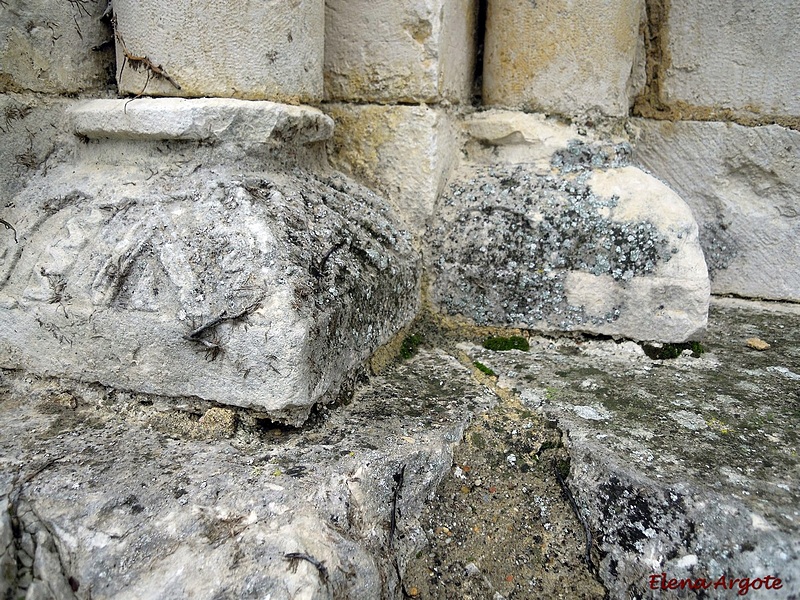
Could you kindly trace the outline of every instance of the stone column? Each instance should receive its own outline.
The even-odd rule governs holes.
[[[270,100],[289,103],[313,103],[321,100],[323,91],[324,0],[265,0],[258,2],[225,2],[213,0],[114,0],[117,77],[120,94],[199,97],[207,96]]]
[[[634,97],[644,82],[644,48],[639,32],[644,13],[644,2],[640,0],[590,0],[579,2],[560,0],[545,2],[522,2],[518,0],[489,0],[485,41],[483,98],[485,105],[568,115],[592,113],[614,116],[626,116]]]

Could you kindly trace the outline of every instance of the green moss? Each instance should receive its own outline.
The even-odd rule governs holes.
[[[700,342],[686,342],[688,343],[655,345],[647,344],[641,344],[646,355],[653,360],[665,360],[674,359],[680,356],[684,350],[691,350],[691,357],[698,358],[706,351]]]
[[[418,334],[412,334],[403,340],[400,351],[400,356],[405,360],[414,356],[417,352],[419,347],[422,343],[422,337]]]
[[[529,351],[529,342],[524,338],[519,336],[505,337],[496,336],[498,337],[490,337],[485,340],[483,344],[484,348],[495,351],[506,351],[514,349],[525,351]]]
[[[698,357],[705,353],[705,349],[700,342],[690,342],[690,348],[692,351],[692,357]]]
[[[470,438],[471,442],[477,449],[482,450],[486,448],[486,442],[483,436],[478,432],[472,432]]]
[[[477,361],[472,364],[484,374],[495,377],[497,376],[495,372],[490,368],[483,364]]]

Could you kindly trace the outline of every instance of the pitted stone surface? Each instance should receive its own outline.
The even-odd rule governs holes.
[[[545,130],[554,128],[559,135],[547,135],[544,142],[530,142],[500,114],[500,128],[481,127],[483,141],[499,136],[501,156],[514,156],[526,162],[491,163],[491,154],[475,157],[489,164],[465,165],[455,174],[439,204],[435,224],[430,227],[429,265],[434,278],[431,290],[434,303],[448,314],[465,316],[480,325],[510,326],[549,331],[582,331],[641,339],[680,341],[698,335],[706,324],[709,290],[706,269],[697,238],[697,226],[685,202],[656,179],[627,164],[628,146],[571,140],[556,151],[552,140],[565,139],[568,129],[539,123]],[[531,136],[537,128],[526,122]]]
[[[645,6],[643,0],[614,0],[523,2],[515,0],[488,0],[483,81],[483,100],[488,105],[567,115],[601,114],[619,116],[627,116],[633,97],[644,85],[644,62],[643,41],[639,33]]]
[[[476,19],[478,8],[476,0],[417,0],[401,3],[390,0],[327,0],[326,5],[325,57],[325,96],[327,100],[387,103],[408,102],[437,102],[443,100],[455,103],[468,102],[471,96],[474,68]]]
[[[383,199],[338,174],[287,168],[284,161],[301,151],[291,145],[198,145],[193,142],[108,141],[85,144],[76,163],[60,165],[34,179],[2,216],[16,227],[19,243],[6,235],[0,254],[0,365],[169,396],[194,396],[219,403],[261,409],[277,419],[300,424],[316,402],[331,400],[345,389],[373,351],[386,342],[415,315],[418,304],[418,260],[407,235],[396,227]]]
[[[13,92],[19,93],[28,91],[49,94],[74,94],[79,92],[104,90],[113,86],[114,57],[111,48],[112,32],[109,22],[101,17],[107,7],[105,2],[81,0],[54,2],[50,0],[5,0],[0,7],[0,93]]]
[[[669,60],[662,65],[662,102],[682,110],[732,111],[741,115],[772,118],[782,116],[800,117],[800,98],[797,93],[800,82],[800,74],[795,66],[800,60],[800,48],[796,42],[800,19],[800,6],[793,2],[767,2],[752,4],[743,0],[671,0],[664,28]]]
[[[400,597],[399,581],[410,558],[423,549],[424,539],[416,515],[451,465],[453,450],[472,416],[495,403],[496,396],[472,380],[469,371],[443,352],[424,352],[359,389],[351,405],[323,413],[305,429],[260,427],[253,417],[240,413],[237,432],[227,439],[187,439],[173,423],[182,415],[161,398],[120,392],[98,386],[51,380],[26,379],[23,375],[0,370],[0,567],[0,590],[8,597],[73,598],[159,600],[266,597],[293,599],[311,599]],[[302,553],[306,558],[288,560],[289,553]],[[33,586],[41,588],[42,596],[31,596]],[[398,473],[404,477],[398,490]]]
[[[290,140],[294,143],[303,144],[329,139],[333,133],[333,121],[317,109],[303,106],[293,106],[265,101],[250,101],[216,98],[189,99],[175,98],[145,98],[127,101],[113,99],[82,102],[71,108],[69,112],[74,121],[76,133],[91,138],[140,139],[159,140],[189,140],[259,142]]]

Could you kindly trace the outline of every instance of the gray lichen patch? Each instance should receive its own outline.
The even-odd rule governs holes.
[[[563,173],[593,169],[617,168],[626,166],[631,163],[632,148],[627,142],[613,143],[588,143],[577,139],[569,141],[567,148],[554,152],[551,161],[551,165]]]
[[[568,178],[552,174],[541,175],[524,165],[494,165],[489,167],[476,167],[457,176],[441,200],[441,225],[432,228],[432,269],[436,279],[432,295],[435,302],[449,314],[461,314],[481,325],[501,324],[543,329],[555,327],[566,330],[582,329],[585,325],[612,322],[619,316],[620,306],[598,311],[592,307],[570,301],[565,288],[565,278],[570,271],[610,277],[614,282],[625,284],[635,278],[653,273],[659,264],[670,260],[675,250],[662,230],[650,221],[619,221],[611,218],[619,198],[596,195],[581,176]]]

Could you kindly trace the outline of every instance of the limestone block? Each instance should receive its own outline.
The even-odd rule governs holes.
[[[434,222],[429,231],[428,266],[433,277],[431,299],[444,313],[463,316],[481,325],[521,327],[543,331],[577,331],[647,340],[678,342],[697,336],[706,325],[710,285],[694,219],[686,203],[660,181],[625,163],[627,145],[600,144],[573,138],[546,160],[543,149],[567,138],[570,129],[523,115],[517,132],[505,113],[481,116],[484,139],[500,133],[499,157],[465,164],[455,173],[438,204]],[[544,133],[542,141],[527,142],[538,126]],[[496,117],[496,130],[487,122]]]
[[[418,302],[418,265],[407,234],[397,228],[382,199],[338,174],[326,174],[274,158],[294,155],[289,140],[270,144],[243,143],[234,129],[225,129],[237,142],[217,138],[208,143],[140,140],[142,130],[149,131],[147,119],[166,110],[164,101],[139,99],[133,102],[116,101],[117,121],[109,117],[109,137],[120,138],[119,121],[129,117],[134,124],[129,140],[98,140],[82,145],[75,161],[55,166],[32,181],[2,218],[14,223],[20,243],[4,238],[0,258],[0,365],[167,396],[193,396],[223,404],[256,408],[288,423],[302,423],[314,403],[335,398],[378,346],[386,342],[414,316]],[[299,141],[318,135],[317,123],[329,120],[313,108],[304,115],[289,107],[274,120],[289,119],[282,132],[296,130]],[[256,119],[253,106],[231,121],[268,122],[279,105],[261,103],[262,116]],[[76,110],[78,123],[91,122],[91,111],[108,112],[108,102],[96,101]],[[215,104],[204,123],[216,124],[223,111]],[[173,121],[181,122],[187,100],[182,101]],[[241,101],[229,101],[233,112]],[[161,111],[146,108],[153,102]]]
[[[691,207],[700,225],[700,240],[706,256],[714,293],[800,301],[800,199],[800,132],[777,126],[752,127],[710,122],[669,122],[635,120],[641,132],[634,154],[637,160],[677,191]]]
[[[616,116],[627,115],[634,96],[644,82],[643,44],[639,32],[644,13],[644,2],[640,0],[594,0],[579,2],[560,0],[553,2],[520,2],[516,0],[489,0],[486,29],[483,80],[483,104],[552,113],[572,115],[598,112],[602,114]]]
[[[72,111],[76,132],[89,138],[112,138],[162,140],[205,140],[209,141],[234,140],[241,142],[265,142],[269,140],[290,140],[294,143],[305,144],[329,139],[333,133],[333,121],[320,111],[309,107],[298,107],[263,101],[247,101],[231,99],[209,98],[191,100],[179,98],[158,98],[123,106],[116,100],[97,100],[74,107]]]
[[[800,3],[777,1],[754,3],[743,0],[671,0],[666,27],[668,58],[663,62],[663,101],[668,105],[703,107],[714,110],[724,109],[769,116],[786,115],[800,118],[800,95],[796,92],[800,86],[800,47],[797,33],[800,29]]]
[[[120,93],[165,96],[214,96],[272,100],[291,103],[314,102],[322,99],[322,79],[324,40],[324,0],[272,0],[248,3],[237,3],[184,0],[165,2],[158,0],[116,0],[113,5],[116,21],[117,76]],[[148,60],[131,60],[131,56]]]
[[[102,89],[112,85],[113,59],[110,45],[104,49],[99,47],[111,40],[112,34],[109,24],[101,19],[107,3],[91,0],[78,0],[67,2],[51,0],[8,0],[0,5],[0,92],[76,93],[81,91]]]
[[[325,59],[325,95],[328,100],[379,102],[433,102],[443,99],[453,102],[467,102],[471,97],[475,55],[475,31],[477,4],[476,0],[417,0],[401,3],[390,0],[328,0],[326,4]]]
[[[333,166],[387,197],[410,230],[417,235],[422,233],[431,214],[436,198],[443,188],[459,153],[458,135],[452,119],[444,110],[421,106],[399,106],[332,104],[322,107],[337,123],[329,150],[330,159]]]

